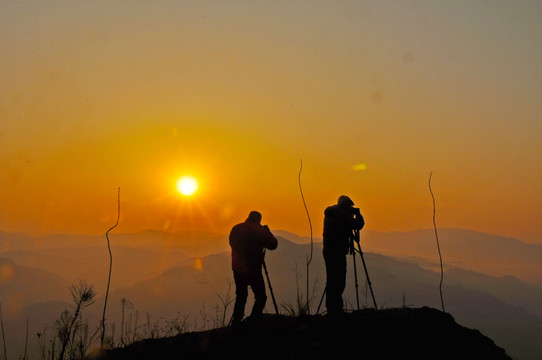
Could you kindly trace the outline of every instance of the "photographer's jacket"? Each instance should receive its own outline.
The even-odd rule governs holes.
[[[257,223],[251,222],[248,218],[245,222],[235,225],[230,232],[229,241],[232,251],[232,270],[245,273],[254,272],[261,272],[264,257],[263,249],[275,250],[278,245],[277,239],[273,235],[267,226],[263,226]]]
[[[323,251],[330,254],[348,254],[349,248],[349,240],[353,230],[359,230],[363,228],[364,224],[364,220],[358,209],[357,211],[351,206],[340,205],[336,204],[326,208],[324,214]]]

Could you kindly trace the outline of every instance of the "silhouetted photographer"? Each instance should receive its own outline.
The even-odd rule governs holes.
[[[359,208],[355,208],[353,201],[347,196],[343,195],[339,197],[337,204],[326,208],[324,214],[323,247],[323,252],[326,268],[326,306],[328,314],[333,315],[344,312],[342,295],[346,285],[346,273],[347,265],[346,256],[353,251],[354,232],[362,229],[365,223]]]
[[[262,226],[260,223],[262,217],[260,213],[252,210],[245,222],[235,225],[232,229],[229,236],[229,241],[232,251],[232,267],[236,289],[236,298],[231,325],[235,326],[239,324],[244,316],[244,312],[248,294],[248,287],[250,286],[255,297],[255,300],[250,317],[255,318],[261,317],[267,299],[264,280],[262,273],[262,266],[264,263],[265,249],[273,250],[277,248],[278,244],[277,240],[270,231],[267,225]]]

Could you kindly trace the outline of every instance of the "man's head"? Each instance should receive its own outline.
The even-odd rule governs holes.
[[[338,199],[338,200],[337,204],[342,207],[350,207],[354,205],[354,203],[349,197],[345,195],[341,195]]]
[[[257,223],[255,224],[260,224],[262,216],[261,213],[260,213],[256,211],[251,211],[247,219],[248,222]]]

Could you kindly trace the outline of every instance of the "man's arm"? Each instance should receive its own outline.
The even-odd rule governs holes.
[[[268,226],[266,225],[265,225],[261,227],[261,245],[265,248],[272,250],[276,249],[278,246],[278,242],[274,235],[271,232]]]
[[[360,209],[358,208],[354,208],[354,215],[355,215],[353,219],[353,229],[356,230],[360,230],[364,227],[365,223],[364,219],[360,212]]]

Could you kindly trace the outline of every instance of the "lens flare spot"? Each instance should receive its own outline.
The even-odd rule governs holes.
[[[351,166],[351,170],[354,171],[363,171],[367,170],[367,164],[365,163],[361,163]]]

